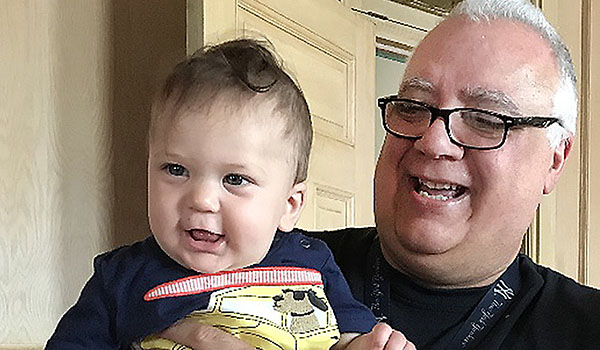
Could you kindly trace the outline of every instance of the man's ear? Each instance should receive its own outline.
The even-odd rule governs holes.
[[[572,149],[573,141],[573,137],[572,135],[567,138],[562,140],[558,147],[554,150],[552,163],[545,181],[543,190],[543,194],[550,194],[554,188],[564,168],[567,159]]]
[[[286,204],[285,211],[280,220],[279,226],[278,227],[280,231],[288,232],[292,230],[300,217],[301,211],[304,205],[304,200],[307,189],[306,182],[301,182],[296,184],[291,188]]]

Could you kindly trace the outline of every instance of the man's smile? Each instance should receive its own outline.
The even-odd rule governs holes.
[[[436,182],[419,178],[420,177],[411,177],[411,181],[413,182],[415,192],[420,196],[440,201],[448,201],[457,199],[464,195],[467,191],[466,187],[459,185],[450,183]]]

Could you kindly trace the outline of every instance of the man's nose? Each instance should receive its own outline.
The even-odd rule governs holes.
[[[195,211],[206,212],[218,212],[220,208],[220,185],[206,180],[204,181],[200,181],[190,184],[190,190],[189,190],[187,203],[189,208]]]
[[[464,151],[462,147],[452,143],[446,130],[445,122],[442,117],[437,117],[425,132],[421,138],[415,141],[414,146],[415,148],[424,154],[434,159],[448,158],[451,159],[458,159],[462,158]]]

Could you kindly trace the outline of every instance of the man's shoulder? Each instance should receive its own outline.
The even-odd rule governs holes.
[[[529,258],[521,255],[521,271],[523,278],[521,291],[517,300],[517,306],[522,302],[517,323],[513,324],[511,333],[505,340],[503,349],[577,349],[600,348],[600,339],[596,335],[600,329],[600,290],[580,284],[571,278],[552,269],[535,263]]]
[[[571,278],[548,267],[537,264],[528,259],[527,264],[538,273],[544,282],[540,292],[540,297],[553,304],[567,308],[574,311],[577,309],[584,313],[593,311],[600,320],[600,290],[589,286],[583,285]]]
[[[571,338],[576,336],[586,338],[585,333],[593,329],[600,330],[600,290],[581,284],[569,277],[548,267],[535,263],[527,257],[523,257],[522,267],[525,267],[525,275],[534,276],[529,278],[541,279],[541,284],[528,309],[524,311],[523,316],[532,323],[532,327],[544,329],[556,328],[560,330],[562,335],[567,335]]]
[[[362,227],[358,228],[347,228],[335,230],[315,231],[304,231],[300,230],[301,233],[307,236],[320,239],[326,243],[333,253],[337,260],[340,260],[344,255],[348,254],[356,256],[358,255],[367,254],[373,243],[377,238],[377,233],[374,227]]]

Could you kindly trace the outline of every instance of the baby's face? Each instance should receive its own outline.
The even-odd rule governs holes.
[[[172,258],[183,266],[199,272],[208,273],[244,267],[260,261],[268,251],[276,229],[290,230],[297,219],[302,203],[305,189],[304,184],[293,184],[292,147],[289,141],[283,139],[282,131],[283,123],[278,117],[270,118],[261,112],[272,113],[270,108],[246,108],[242,111],[217,107],[210,110],[210,118],[203,115],[193,115],[183,116],[165,130],[158,130],[150,143],[148,171],[148,208],[151,229],[162,249]],[[251,115],[247,117],[239,117],[242,113]]]

